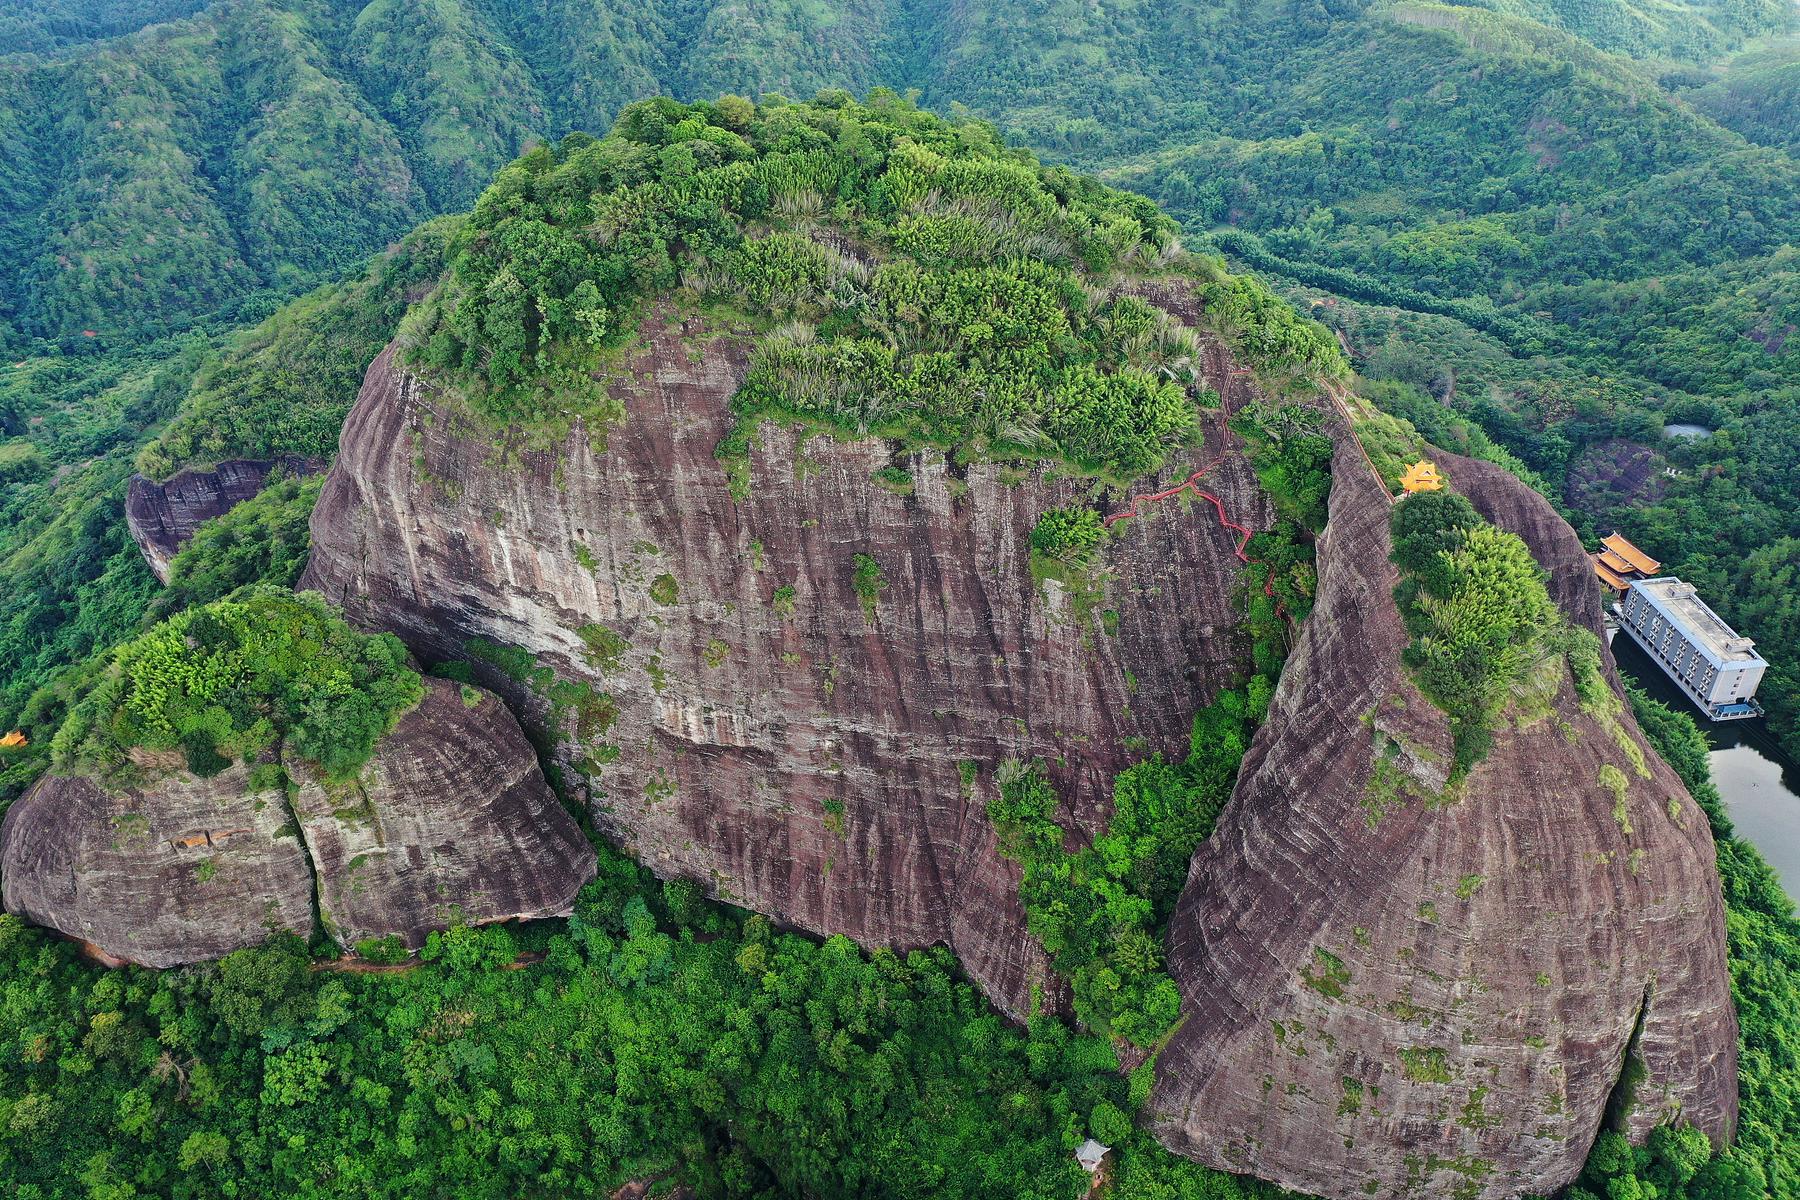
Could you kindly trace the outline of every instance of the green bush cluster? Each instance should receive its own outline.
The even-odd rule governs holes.
[[[605,139],[575,135],[531,153],[501,173],[454,242],[451,272],[435,299],[409,321],[421,362],[454,372],[480,409],[499,421],[533,420],[551,393],[581,391],[595,355],[634,336],[647,298],[677,287],[762,322],[749,373],[733,403],[741,423],[721,453],[740,458],[761,416],[796,418],[849,436],[873,433],[1004,457],[1063,457],[1083,469],[1130,478],[1152,469],[1194,429],[1193,337],[1159,307],[1117,288],[1128,273],[1170,273],[1171,226],[1143,201],[1060,169],[1045,169],[980,126],[944,122],[890,96],[860,104],[837,95],[806,104],[733,105],[649,100],[628,107]],[[1268,334],[1251,352],[1287,362],[1336,353],[1323,331],[1302,321],[1263,288],[1218,284],[1232,321]]]
[[[997,773],[997,793],[985,809],[997,832],[1001,853],[1024,867],[1019,890],[1029,929],[1048,952],[1057,971],[1070,981],[1077,1020],[1086,1028],[1148,1049],[1174,1025],[1180,1001],[1175,985],[1163,969],[1162,935],[1194,852],[1209,834],[1231,791],[1254,726],[1251,702],[1243,693],[1227,690],[1195,717],[1186,761],[1172,765],[1157,755],[1127,768],[1114,779],[1113,812],[1106,831],[1088,847],[1071,854],[1065,848],[1065,830],[1057,820],[1058,798],[1042,762],[1007,761]]]
[[[878,561],[870,555],[858,552],[853,557],[852,588],[857,597],[867,619],[872,620],[880,599],[880,593],[889,586]]]
[[[102,970],[11,916],[0,917],[0,1189],[22,1200],[240,1195],[381,1198],[451,1195],[477,1200],[612,1194],[632,1180],[655,1179],[709,1196],[1080,1198],[1090,1185],[1072,1151],[1090,1133],[1117,1147],[1114,1196],[1139,1200],[1182,1194],[1229,1200],[1275,1200],[1275,1189],[1173,1158],[1125,1116],[1141,1101],[1148,1074],[1121,1075],[1113,1047],[1049,1017],[1011,1025],[984,1000],[941,947],[902,955],[776,931],[766,919],[709,904],[689,881],[664,882],[605,848],[598,877],[578,898],[572,919],[435,934],[415,970],[374,976],[315,970],[291,938],[184,971]],[[401,960],[394,947],[370,946],[375,958]]]
[[[1333,443],[1324,430],[1324,414],[1320,408],[1310,404],[1257,401],[1247,405],[1230,420],[1231,429],[1245,439],[1250,460],[1261,484],[1274,500],[1278,519],[1316,536],[1327,524]]]
[[[56,769],[116,776],[132,771],[132,750],[179,751],[190,771],[201,776],[216,774],[236,760],[250,761],[276,746],[313,763],[330,778],[353,776],[402,714],[424,697],[420,678],[406,666],[406,650],[392,634],[364,635],[352,630],[318,595],[262,586],[179,614],[119,647],[91,693],[77,705],[53,742]]]
[[[1546,576],[1519,537],[1487,525],[1466,499],[1450,491],[1420,492],[1399,502],[1393,511],[1393,560],[1404,573],[1394,595],[1413,639],[1403,656],[1421,690],[1449,716],[1455,743],[1456,773],[1460,776],[1484,756],[1491,744],[1491,726],[1527,675],[1550,650],[1547,638],[1564,624],[1545,587]]]
[[[1277,520],[1269,529],[1256,532],[1243,547],[1249,563],[1243,573],[1246,596],[1245,628],[1251,639],[1253,668],[1251,698],[1257,720],[1264,712],[1288,650],[1292,626],[1307,619],[1313,606],[1317,586],[1315,541],[1328,521],[1333,443],[1324,430],[1324,413],[1313,405],[1258,400],[1246,406],[1230,419],[1230,428],[1245,440],[1247,455],[1260,484],[1273,500]]]
[[[262,492],[201,525],[169,562],[169,584],[151,601],[151,616],[165,616],[188,607],[221,599],[240,587],[261,582],[290,588],[303,570],[310,547],[309,518],[323,484],[323,476],[275,478]]]
[[[1103,520],[1094,509],[1085,507],[1048,510],[1039,517],[1030,535],[1031,548],[1036,552],[1074,564],[1084,563],[1099,543],[1104,532]]]

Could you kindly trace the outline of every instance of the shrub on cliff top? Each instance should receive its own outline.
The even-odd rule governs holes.
[[[837,92],[807,104],[647,100],[627,107],[605,139],[572,135],[554,148],[540,146],[501,172],[455,240],[451,269],[435,296],[410,316],[403,333],[422,362],[449,370],[475,407],[497,422],[554,421],[585,405],[602,417],[610,400],[592,377],[597,359],[630,343],[649,297],[679,288],[763,329],[735,404],[741,423],[721,451],[740,461],[760,416],[794,418],[850,437],[874,433],[999,458],[1062,457],[1086,471],[1139,476],[1192,433],[1199,396],[1192,334],[1145,298],[1120,292],[1126,276],[1185,274],[1265,365],[1333,369],[1341,360],[1331,339],[1253,282],[1222,283],[1217,264],[1180,257],[1170,222],[1147,200],[1037,162],[981,124],[946,122],[883,92],[860,104]]]
[[[195,775],[215,775],[236,759],[248,759],[279,742],[332,777],[351,776],[366,762],[379,738],[424,695],[420,677],[406,666],[406,650],[392,634],[365,635],[352,630],[318,595],[265,587],[183,612],[119,647],[98,684],[75,708],[54,740],[56,770],[114,776],[131,771],[132,751],[177,752]]]
[[[1393,559],[1404,571],[1395,596],[1413,639],[1404,656],[1420,689],[1450,717],[1456,748],[1456,772],[1458,777],[1487,753],[1491,726],[1534,668],[1564,647],[1563,620],[1545,587],[1546,576],[1520,538],[1485,523],[1465,498],[1448,491],[1413,495],[1397,505],[1392,517]]]

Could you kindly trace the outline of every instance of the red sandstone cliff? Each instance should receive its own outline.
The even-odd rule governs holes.
[[[275,930],[310,936],[316,915],[346,949],[362,938],[395,935],[416,948],[428,932],[459,920],[471,923],[565,914],[595,868],[591,848],[547,787],[532,751],[506,708],[491,694],[429,679],[425,698],[380,743],[356,783],[325,788],[302,762],[285,762],[296,786],[288,795],[279,782],[255,787],[244,764],[204,780],[179,769],[135,788],[111,791],[84,777],[47,776],[10,808],[0,829],[0,867],[6,910],[93,944],[110,957],[160,968],[202,960],[262,942]]]
[[[1197,854],[1170,932],[1170,969],[1183,990],[1185,1022],[1162,1056],[1151,1104],[1164,1141],[1201,1160],[1327,1196],[1410,1193],[1486,1197],[1553,1191],[1577,1175],[1630,1053],[1648,1071],[1627,1109],[1632,1134],[1673,1119],[1692,1123],[1720,1142],[1736,1115],[1736,1024],[1726,974],[1722,903],[1707,819],[1622,712],[1619,728],[1645,766],[1577,702],[1566,673],[1550,716],[1498,735],[1493,752],[1471,773],[1460,801],[1436,803],[1451,749],[1444,717],[1412,687],[1398,658],[1408,639],[1390,593],[1388,504],[1354,448],[1340,445],[1319,564],[1320,596],[1213,839]],[[1600,632],[1600,597],[1579,541],[1546,502],[1493,465],[1438,454],[1452,482],[1493,522],[1520,535],[1552,574],[1551,593],[1574,623]],[[1623,802],[1599,781],[1600,766],[1611,763],[1628,781]]]
[[[748,498],[734,503],[714,454],[744,362],[741,343],[658,313],[623,387],[624,423],[535,450],[477,425],[386,353],[371,367],[313,521],[314,556],[303,581],[432,660],[469,657],[472,639],[524,648],[558,677],[603,687],[617,706],[616,723],[557,752],[588,771],[596,821],[649,866],[796,925],[883,945],[950,944],[997,1002],[1017,1015],[1048,976],[982,811],[998,761],[1023,754],[1051,759],[1072,826],[1087,836],[1105,824],[1109,773],[1148,750],[1179,751],[1193,711],[1244,665],[1234,609],[1235,541],[1207,507],[1170,502],[1105,546],[1105,597],[1091,606],[1030,576],[1026,537],[1040,512],[1067,503],[1120,504],[1076,482],[946,462],[943,456],[761,431]],[[1705,819],[1653,754],[1639,776],[1620,742],[1561,689],[1552,717],[1503,735],[1456,805],[1432,806],[1449,762],[1444,720],[1405,680],[1388,557],[1388,503],[1353,447],[1338,454],[1330,526],[1320,546],[1320,596],[1216,836],[1197,856],[1172,930],[1170,966],[1184,994],[1184,1024],[1161,1058],[1152,1106],[1165,1141],[1192,1156],[1333,1197],[1411,1192],[1496,1197],[1559,1187],[1579,1169],[1630,1046],[1649,1070],[1629,1115],[1634,1131],[1677,1115],[1720,1137],[1735,1115],[1735,1070],[1720,898]],[[1572,533],[1524,487],[1487,466],[1448,458],[1452,479],[1555,572],[1552,592],[1576,622],[1597,628],[1598,601]],[[1269,524],[1267,502],[1221,423],[1208,421],[1206,446],[1140,489],[1172,483],[1202,464],[1228,511],[1254,529]],[[566,731],[543,681],[487,673],[543,732]],[[851,582],[858,553],[878,562],[887,585],[868,614]],[[1597,774],[1602,762],[1628,769],[1624,822]],[[1215,350],[1208,381],[1241,402],[1244,385]],[[873,477],[890,465],[911,476],[901,495]],[[1618,735],[1644,749],[1627,712]],[[597,626],[617,641],[593,653]]]
[[[1009,756],[1049,758],[1078,826],[1103,825],[1111,773],[1149,750],[1184,754],[1193,712],[1239,671],[1245,648],[1235,630],[1236,538],[1204,508],[1172,503],[1107,545],[1105,598],[1088,606],[1029,572],[1027,535],[1044,509],[1090,500],[1087,485],[983,465],[957,467],[940,454],[893,455],[880,441],[841,444],[766,425],[754,454],[749,498],[734,503],[715,453],[744,364],[742,343],[659,315],[647,321],[622,424],[605,432],[604,450],[579,431],[546,451],[496,448],[497,435],[475,428],[386,353],[373,363],[313,519],[313,556],[304,578],[364,626],[395,631],[427,660],[467,657],[470,638],[526,648],[566,679],[589,681],[615,698],[618,723],[603,736],[618,756],[593,770],[592,807],[599,825],[661,875],[695,878],[716,895],[819,933],[846,932],[872,945],[949,944],[1003,1009],[1026,1012],[1033,982],[1053,987],[1017,904],[1015,867],[998,856],[984,810],[995,766]],[[1171,481],[1214,459],[1209,484],[1247,524],[1267,524],[1266,502],[1220,421],[1208,422],[1205,446],[1164,472]],[[541,728],[553,723],[540,692],[492,671],[484,677]],[[852,586],[857,553],[874,558],[886,581],[870,613]],[[595,662],[578,631],[600,624],[625,643],[614,664]],[[910,472],[909,495],[882,488],[873,473],[892,464]],[[1215,355],[1213,386],[1232,387],[1223,358]],[[657,599],[661,575],[674,579],[673,604]]]

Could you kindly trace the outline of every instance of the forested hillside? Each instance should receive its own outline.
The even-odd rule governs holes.
[[[1763,695],[1793,750],[1800,741],[1800,62],[1789,0],[1236,0],[1215,4],[1017,0],[17,0],[0,6],[0,656],[0,732],[22,726],[30,746],[0,753],[0,807],[43,771],[54,732],[112,648],[160,616],[252,582],[293,583],[317,486],[286,481],[196,538],[161,591],[123,527],[125,480],[236,456],[329,458],[364,367],[443,268],[463,210],[531,142],[605,128],[634,98],[915,88],[927,108],[966,108],[1040,154],[1156,199],[1183,225],[1186,242],[1256,268],[1341,334],[1371,398],[1451,449],[1489,438],[1522,457],[1585,533],[1620,527],[1694,582],[1776,660]],[[1114,1049],[1049,1019],[1011,1030],[936,954],[863,956],[841,938],[819,945],[660,883],[603,848],[602,873],[568,923],[440,938],[421,971],[397,978],[309,971],[302,947],[280,944],[186,973],[98,973],[40,934],[0,917],[0,1171],[24,1196],[172,1194],[401,1194],[595,1190],[672,1171],[707,1192],[1080,1194],[1069,1151],[1089,1131],[1118,1145],[1116,1196],[1265,1196],[1270,1190],[1175,1161],[1129,1120],[1149,1077],[1120,1075]],[[1644,705],[1638,716],[1708,809],[1720,842],[1742,1042],[1741,1148],[1710,1160],[1691,1132],[1662,1131],[1640,1151],[1603,1136],[1577,1196],[1796,1196],[1794,984],[1800,953],[1792,910],[1755,852],[1729,836],[1688,721]],[[1717,430],[1694,442],[1663,438],[1675,419]]]
[[[232,315],[260,289],[289,289],[349,264],[430,214],[467,207],[481,183],[533,138],[604,127],[624,102],[642,96],[919,88],[929,106],[963,102],[1043,152],[1094,168],[1131,166],[1122,178],[1173,203],[1190,221],[1306,231],[1277,249],[1348,269],[1396,272],[1436,296],[1488,295],[1518,282],[1520,261],[1551,246],[1555,267],[1593,275],[1768,253],[1795,218],[1767,211],[1793,168],[1790,160],[1733,157],[1743,144],[1716,126],[1674,109],[1650,79],[1571,36],[1476,9],[1417,4],[1331,8],[1256,1],[1210,7],[1018,3],[740,4],[461,0],[236,0],[208,5],[168,2],[126,6],[30,5],[8,18],[18,55],[0,62],[0,263],[2,339],[159,333],[207,315]],[[1613,48],[1683,59],[1709,58],[1790,19],[1778,0],[1738,5],[1502,4]],[[1645,229],[1605,229],[1606,211],[1547,211],[1622,185],[1647,188],[1632,206]],[[1778,127],[1761,94],[1773,86],[1748,68],[1733,73],[1735,105]],[[1733,219],[1730,234],[1686,220],[1696,211]],[[1606,262],[1589,243],[1625,233]],[[1320,206],[1351,206],[1321,229]],[[1387,236],[1405,228],[1415,236],[1390,250]]]
[[[238,0],[167,3],[29,3],[0,18],[15,54],[0,60],[0,347],[7,355],[121,353],[147,370],[149,338],[217,332],[268,315],[281,299],[337,277],[432,214],[466,208],[485,179],[533,139],[605,127],[622,104],[639,96],[917,88],[928,107],[964,105],[1038,151],[1159,199],[1190,237],[1279,279],[1345,336],[1359,369],[1420,425],[1469,416],[1541,474],[1585,532],[1622,528],[1700,586],[1766,647],[1800,645],[1800,620],[1772,583],[1800,570],[1794,445],[1800,443],[1799,60],[1772,37],[1794,29],[1794,10],[1776,0],[1733,4],[1515,1],[1479,5],[1238,2],[1220,6],[911,0],[858,4],[448,0]],[[1764,695],[1792,749],[1800,747],[1800,675],[1781,653]],[[40,385],[11,379],[0,423],[43,446],[34,408],[55,402]],[[1664,420],[1696,421],[1721,433],[1698,443],[1664,442]],[[34,452],[17,442],[0,449],[0,470],[31,473]]]
[[[432,935],[418,970],[385,975],[382,946],[348,969],[290,939],[183,971],[101,970],[12,917],[0,921],[0,1175],[19,1196],[609,1194],[634,1179],[716,1195],[1088,1195],[1071,1151],[1089,1134],[1112,1144],[1112,1196],[1272,1198],[1275,1189],[1174,1158],[1133,1118],[1155,1074],[1117,1044],[1045,1016],[1011,1027],[965,983],[944,951],[862,953],[845,937],[818,942],[704,900],[693,882],[664,883],[602,844],[600,873],[567,920]],[[734,177],[757,206],[772,198],[741,160],[748,103],[735,97],[707,106],[641,105],[623,121],[631,147],[575,136],[503,173],[472,218],[432,221],[345,281],[320,288],[233,337],[214,326],[100,353],[32,356],[3,376],[14,467],[1,569],[27,600],[6,630],[4,670],[34,741],[9,757],[9,789],[24,781],[100,650],[134,639],[156,588],[117,523],[119,483],[134,462],[159,476],[183,462],[279,452],[326,456],[363,364],[435,279],[447,282],[406,324],[423,361],[488,382],[491,417],[517,417],[526,360],[566,385],[643,287],[680,278],[669,247],[714,254],[749,300],[828,295],[821,251],[797,236],[704,243],[720,207],[678,200]],[[1572,1198],[1794,1196],[1797,933],[1789,904],[1756,853],[1728,836],[1691,722],[1646,704],[1639,717],[1705,808],[1720,845],[1742,1045],[1739,1145],[1717,1155],[1696,1130],[1663,1126],[1639,1149],[1603,1133]],[[1037,937],[1057,940],[1091,1030],[1104,1025],[1082,1001],[1116,988],[1127,969],[1154,977],[1154,945],[1109,908],[1154,924],[1198,828],[1165,845],[1135,825],[1153,805],[1121,805],[1109,835],[1074,855],[1026,771],[989,814],[1018,837]],[[182,554],[157,610],[203,604],[241,582],[292,583],[294,534],[317,489],[283,483],[214,524]],[[1170,229],[1144,202],[998,153],[963,186],[1038,202],[1050,222],[1076,211],[1086,236],[1068,262],[1153,261]],[[1010,254],[956,300],[929,269],[869,271],[907,324],[944,309],[986,331],[959,334],[959,346],[1020,333],[1020,315],[1086,304],[1088,293],[1046,265]],[[1322,441],[1301,419],[1251,408],[1236,423],[1287,520],[1249,553],[1292,551],[1323,518]],[[797,139],[781,167],[864,209],[929,192],[903,169],[883,171],[879,190],[854,185],[883,160],[873,139]],[[1161,794],[1151,775],[1189,785],[1209,821],[1248,711],[1235,704],[1195,721],[1192,759],[1141,771],[1142,801]],[[1039,336],[1032,353],[1159,362],[1144,306],[1120,297],[1082,336]],[[1249,281],[1213,297],[1246,335],[1333,358],[1329,342]],[[595,184],[657,172],[648,218],[616,220],[604,245],[554,230],[550,215],[585,233],[598,221]],[[904,223],[910,256],[945,256],[976,220],[955,213]],[[880,314],[833,315],[801,342],[827,353]],[[1073,563],[1081,532],[1050,520],[1031,533],[1033,548]],[[1443,441],[1461,434],[1444,412],[1394,384],[1369,390],[1440,424]],[[1264,598],[1296,615],[1311,570],[1289,569]],[[1529,592],[1528,619],[1549,603],[1530,563],[1514,558]],[[1342,963],[1325,954],[1317,992],[1343,991]],[[934,153],[909,141],[894,157],[935,172]],[[1267,683],[1246,687],[1249,711],[1268,705]],[[961,440],[969,430],[946,425],[912,432]],[[990,380],[1021,357],[1002,344]],[[827,425],[856,415],[827,408],[807,414]],[[1486,1123],[1478,1086],[1463,1120]],[[1020,237],[1045,230],[1022,222],[995,226]],[[871,558],[870,608],[884,584]],[[948,152],[954,130],[927,130]],[[1094,441],[1076,429],[1065,451]]]
[[[1790,151],[1800,150],[1800,47],[1746,54],[1732,61],[1719,79],[1703,83],[1687,96],[1698,109],[1755,143],[1785,148]]]

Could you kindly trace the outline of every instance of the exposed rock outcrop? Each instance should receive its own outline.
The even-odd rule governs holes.
[[[1184,754],[1193,712],[1240,670],[1246,648],[1235,630],[1236,537],[1193,497],[1156,506],[1106,544],[1104,599],[1032,578],[1028,534],[1045,509],[1090,501],[1084,484],[983,465],[960,468],[936,453],[894,456],[882,442],[806,441],[772,424],[761,431],[748,497],[734,502],[715,454],[746,359],[741,341],[657,315],[644,324],[645,347],[618,391],[626,419],[601,437],[578,430],[547,450],[504,448],[386,354],[372,366],[312,521],[313,556],[303,579],[368,628],[394,631],[427,660],[468,657],[470,638],[524,648],[565,679],[603,686],[618,706],[611,762],[592,765],[595,820],[660,875],[695,878],[715,894],[817,932],[846,932],[874,946],[950,945],[1003,1008],[1022,1014],[1035,981],[1055,994],[1016,900],[1017,868],[998,857],[984,810],[995,765],[1011,755],[1049,759],[1078,828],[1103,827],[1111,773],[1147,751]],[[1246,525],[1267,525],[1267,503],[1221,422],[1208,421],[1204,447],[1163,473],[1172,482],[1213,461],[1206,483]],[[543,729],[557,725],[539,690],[491,671],[486,678]],[[1217,351],[1207,365],[1210,384],[1236,396],[1242,389]],[[857,554],[872,558],[882,577],[872,596],[856,591]],[[583,642],[584,626],[618,639],[609,656]],[[875,473],[901,466],[908,481],[890,491]]]
[[[1624,438],[1610,438],[1592,445],[1569,464],[1563,500],[1575,510],[1599,512],[1614,506],[1652,503],[1661,498],[1667,481],[1662,474],[1664,460],[1649,446]]]
[[[305,459],[289,456],[276,460],[227,460],[210,470],[183,470],[162,484],[135,474],[128,485],[125,512],[129,531],[157,579],[167,584],[171,560],[200,525],[259,493],[277,467],[289,476],[312,474],[319,467]]]
[[[357,784],[326,788],[300,762],[286,762],[296,785],[291,799],[274,771],[253,775],[242,763],[205,780],[175,768],[148,784],[112,793],[87,777],[48,776],[10,808],[0,829],[0,872],[6,910],[90,943],[112,957],[158,968],[207,959],[262,941],[279,929],[309,936],[318,900],[326,926],[346,947],[363,937],[397,934],[411,946],[457,918],[471,923],[568,913],[577,890],[594,874],[594,859],[578,828],[548,790],[530,747],[503,705],[489,692],[430,679],[426,697],[379,745]]]
[[[428,678],[426,697],[383,741],[355,784],[339,787],[327,785],[297,766],[291,804],[317,876],[319,910],[326,929],[347,947],[364,938],[396,934],[416,947],[428,932],[458,921],[474,923],[569,914],[575,894],[596,872],[593,850],[549,788],[517,723],[498,697],[485,690]]]
[[[0,829],[0,876],[7,911],[92,944],[113,958],[161,968],[211,958],[266,940],[272,931],[288,930],[305,938],[312,929],[312,887],[306,856],[278,790],[252,791],[247,767],[240,764],[206,780],[178,771],[145,788],[111,794],[90,778],[49,776],[11,806]]]
[[[950,944],[997,1003],[1019,1014],[1035,986],[1054,987],[982,810],[996,764],[1014,755],[1049,759],[1076,838],[1104,827],[1107,776],[1146,751],[1180,752],[1192,712],[1242,667],[1234,541],[1207,505],[1164,500],[1106,544],[1104,599],[1032,575],[1027,540],[1038,513],[1070,503],[1125,504],[1065,480],[762,428],[747,496],[734,502],[714,455],[745,360],[741,342],[658,312],[618,387],[624,422],[536,448],[485,428],[385,353],[371,368],[314,517],[306,585],[323,591],[365,627],[394,630],[428,660],[471,657],[546,736],[569,735],[554,689],[579,682],[610,694],[604,741],[570,736],[558,754],[590,777],[596,821],[652,868],[797,925],[881,945]],[[1735,1119],[1735,1026],[1725,979],[1722,909],[1705,817],[1638,736],[1630,716],[1585,713],[1565,681],[1551,717],[1503,734],[1455,804],[1440,803],[1451,757],[1447,725],[1400,666],[1406,635],[1391,596],[1387,498],[1341,430],[1330,523],[1320,547],[1320,595],[1216,835],[1197,857],[1172,930],[1170,968],[1183,992],[1184,1022],[1161,1058],[1152,1105],[1167,1143],[1200,1159],[1333,1197],[1404,1193],[1503,1196],[1558,1187],[1577,1172],[1632,1052],[1647,1075],[1621,1106],[1633,1133],[1676,1115],[1721,1138]],[[1582,548],[1549,506],[1494,468],[1444,455],[1452,479],[1496,523],[1520,533],[1554,574],[1552,593],[1575,623],[1598,629],[1598,598]],[[1141,490],[1172,484],[1206,463],[1205,485],[1248,527],[1267,527],[1271,513],[1231,435],[1211,420],[1205,448]],[[1245,385],[1215,350],[1207,380],[1240,404]],[[856,589],[857,554],[880,567],[879,589]],[[1603,764],[1627,778],[1622,801],[1606,785]]]
[[[1646,1074],[1619,1102],[1634,1136],[1676,1117],[1722,1141],[1736,1118],[1736,1025],[1726,979],[1722,904],[1707,820],[1673,775],[1645,746],[1626,710],[1615,728],[1583,710],[1566,680],[1550,717],[1500,735],[1456,802],[1439,802],[1451,746],[1443,716],[1411,686],[1399,658],[1408,639],[1390,593],[1388,506],[1352,448],[1339,447],[1329,527],[1320,544],[1320,595],[1215,836],[1197,855],[1171,929],[1170,968],[1183,990],[1185,1023],[1162,1055],[1151,1103],[1164,1141],[1192,1157],[1322,1195],[1423,1194],[1496,1197],[1555,1190],[1577,1174],[1631,1054]],[[1523,537],[1552,574],[1551,593],[1574,623],[1600,631],[1600,599],[1579,541],[1545,502],[1494,466],[1446,455],[1433,456],[1487,518]],[[1626,781],[1621,797],[1602,782],[1604,765]]]

